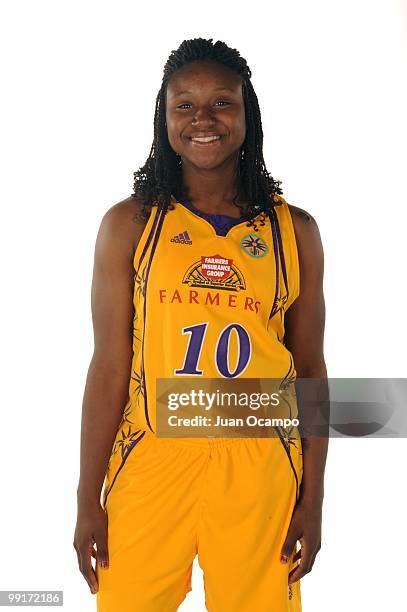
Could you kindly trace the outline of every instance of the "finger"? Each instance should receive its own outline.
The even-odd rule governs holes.
[[[300,559],[301,559],[301,547],[295,554],[293,558],[293,563],[294,563]]]
[[[291,584],[299,580],[309,572],[311,567],[312,554],[310,553],[309,548],[305,543],[301,542],[301,560],[299,565],[293,570],[289,574],[288,583]]]
[[[107,538],[107,529],[104,529],[94,533],[94,540],[96,544],[97,550],[95,558],[99,567],[103,569],[107,569],[109,565],[109,560]]]
[[[319,546],[313,555],[312,558],[310,569],[309,571],[311,571],[315,562],[316,557],[320,549],[320,546]]]
[[[297,541],[300,535],[293,529],[289,529],[287,536],[281,551],[280,558],[281,563],[287,563],[293,552]]]
[[[98,590],[98,581],[91,562],[91,554],[92,544],[86,545],[88,546],[83,546],[78,554],[80,570],[88,584],[91,591],[94,595]]]

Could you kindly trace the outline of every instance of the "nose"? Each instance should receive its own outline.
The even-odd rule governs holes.
[[[214,124],[214,119],[211,107],[206,105],[198,108],[194,114],[192,122],[195,126],[197,123]]]

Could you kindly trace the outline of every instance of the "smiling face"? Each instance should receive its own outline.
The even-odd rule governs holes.
[[[246,130],[244,103],[242,95],[242,80],[238,75],[223,65],[212,62],[195,61],[178,70],[171,78],[167,86],[166,105],[166,118],[169,143],[174,151],[181,156],[183,164],[190,164],[201,169],[215,169],[228,161],[235,163],[245,138]]]

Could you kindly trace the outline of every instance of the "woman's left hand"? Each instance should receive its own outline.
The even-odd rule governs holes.
[[[302,547],[296,553],[293,558],[293,562],[300,560],[299,565],[289,573],[289,584],[292,584],[311,571],[317,554],[321,547],[322,504],[320,501],[307,501],[301,500],[295,507],[285,541],[282,549],[280,558],[282,563],[288,563],[295,546],[298,539]]]

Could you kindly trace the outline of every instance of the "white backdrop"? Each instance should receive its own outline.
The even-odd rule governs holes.
[[[405,271],[407,186],[405,181],[407,4],[397,0],[283,1],[228,3],[207,1],[199,4],[84,1],[10,0],[2,3],[0,19],[1,85],[1,236],[2,280],[1,353],[2,391],[1,424],[0,589],[63,589],[67,612],[95,611],[95,601],[79,571],[72,543],[76,516],[81,401],[93,345],[90,304],[90,288],[96,233],[105,210],[131,193],[133,173],[146,160],[152,142],[154,105],[166,58],[186,37],[212,37],[239,49],[248,62],[262,110],[266,165],[276,179],[281,179],[286,200],[309,211],[319,224],[325,250],[326,360],[330,377],[405,377],[406,309]],[[303,612],[399,609],[404,605],[405,564],[403,559],[406,444],[404,440],[351,440],[332,440],[327,465],[322,548],[312,572],[302,580]],[[202,574],[195,563],[192,591],[180,608],[183,612],[204,612]]]

